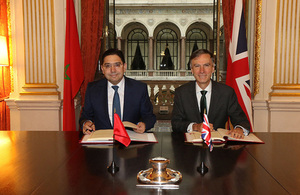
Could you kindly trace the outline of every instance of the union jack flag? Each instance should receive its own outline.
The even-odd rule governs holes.
[[[236,94],[238,98],[238,102],[247,116],[251,126],[251,131],[253,131],[252,113],[251,96],[250,79],[247,46],[246,32],[243,5],[243,0],[236,0],[235,3],[234,14],[232,26],[232,31],[231,38],[229,44],[229,54],[228,58],[227,69],[226,84],[230,86],[234,89]]]
[[[202,129],[201,136],[204,142],[205,143],[206,143],[210,150],[210,153],[213,149],[213,148],[211,136],[211,132],[210,130],[208,118],[206,114],[204,114],[204,119]]]

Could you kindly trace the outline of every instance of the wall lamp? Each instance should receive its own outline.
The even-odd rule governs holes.
[[[9,66],[8,53],[8,49],[6,36],[0,36],[0,66]]]

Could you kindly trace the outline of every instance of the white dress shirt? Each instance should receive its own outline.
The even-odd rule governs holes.
[[[210,103],[211,99],[212,88],[212,84],[211,80],[209,84],[205,89],[201,89],[197,83],[196,81],[195,83],[196,93],[197,101],[199,109],[199,112],[201,112],[200,104],[201,96],[202,96],[201,91],[203,90],[207,91],[206,96],[205,94],[206,100],[206,109],[207,111],[206,112],[208,116]],[[187,129],[187,132],[189,132],[193,131],[192,126],[197,122],[192,122],[194,123],[190,123]]]
[[[109,117],[112,124],[112,120],[113,108],[112,110],[113,103],[113,99],[115,91],[112,87],[114,85],[108,81],[107,89],[108,101],[108,109]],[[124,97],[125,85],[125,81],[124,76],[121,81],[116,85],[119,86],[118,91],[120,100],[121,114],[121,120],[123,120],[123,116],[124,102]]]
[[[209,85],[203,90],[207,91],[207,92],[205,96],[206,97],[206,101],[207,105],[206,106],[207,110],[207,114],[208,116],[210,104],[212,91],[212,82],[210,81]],[[204,89],[201,89],[197,83],[198,82],[195,82],[197,101],[199,109],[199,112],[201,112],[200,104],[201,96],[202,96],[201,91]],[[243,127],[239,125],[237,125],[233,128],[240,128],[242,129],[245,136],[247,136],[249,134],[249,130],[248,130]],[[187,132],[192,132],[193,130],[192,126],[197,122],[193,122],[191,123],[190,123],[187,129]]]
[[[212,87],[211,80],[209,84],[204,90],[207,91],[206,96],[205,94],[206,100],[206,112],[207,116],[209,112],[210,101],[211,99]],[[199,113],[201,110],[200,105],[200,101],[202,96],[201,91],[203,91],[203,88],[202,90],[196,82],[196,91],[197,101],[199,109]]]

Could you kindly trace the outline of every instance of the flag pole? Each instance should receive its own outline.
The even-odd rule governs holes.
[[[113,149],[112,147],[113,151],[113,157],[112,161],[110,165],[107,169],[108,169],[108,173],[109,172],[113,175],[115,175],[119,170],[119,168],[115,162],[114,157],[115,159],[115,139],[113,134]]]
[[[116,144],[115,139],[115,135],[113,132],[113,150],[112,154],[113,152],[113,157],[112,161],[110,165],[107,169],[108,169],[108,173],[109,172],[113,175],[115,175],[119,170],[119,168],[115,162],[115,142]],[[114,113],[116,113],[116,109],[114,109]],[[113,119],[113,127],[114,125],[114,117]]]
[[[112,147],[113,151],[113,157],[112,161],[110,165],[107,169],[108,169],[108,173],[109,172],[113,175],[115,175],[119,170],[119,168],[115,162],[114,158],[115,160],[115,138],[114,138],[115,136],[113,135],[113,149]]]
[[[206,166],[204,162],[205,162],[206,154],[206,149],[204,147],[204,142],[202,146],[200,149],[200,166],[197,167],[197,171],[203,176],[208,172],[208,167]]]
[[[203,176],[208,172],[208,168],[205,164],[204,161],[205,163],[206,155],[206,149],[204,147],[205,142],[203,139],[202,146],[200,149],[200,166],[197,167],[197,171]],[[204,108],[204,114],[206,114],[206,108]],[[204,116],[203,114],[203,118],[204,119]],[[203,120],[203,122],[205,121]]]

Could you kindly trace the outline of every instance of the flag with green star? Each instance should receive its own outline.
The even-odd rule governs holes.
[[[84,79],[84,75],[80,48],[79,41],[74,4],[73,0],[67,0],[66,21],[66,29],[65,46],[64,81],[63,114],[63,131],[76,131],[75,111],[74,106],[74,99],[79,90],[82,83]]]

